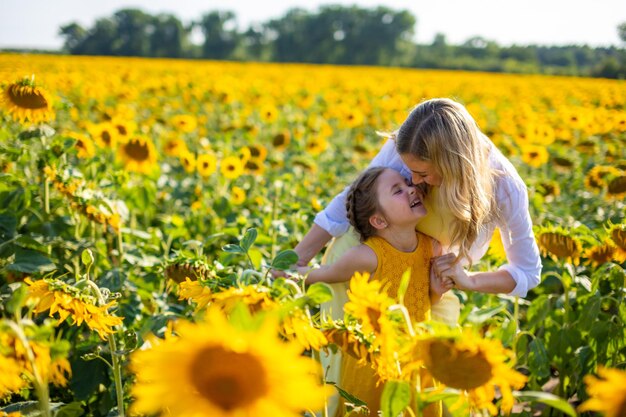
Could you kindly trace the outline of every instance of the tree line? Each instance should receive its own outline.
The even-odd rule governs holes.
[[[383,7],[369,8],[350,6],[321,6],[316,12],[297,8],[289,10],[284,16],[242,29],[238,27],[235,13],[228,11],[211,11],[186,24],[171,14],[152,15],[138,9],[121,9],[111,16],[98,19],[92,27],[86,28],[75,22],[62,26],[59,31],[64,40],[63,52],[80,55],[134,56],[272,62],[287,62],[356,65],[376,65],[447,69],[590,76],[613,78],[626,78],[626,49],[617,47],[561,46],[503,46],[481,37],[473,37],[459,45],[449,44],[444,34],[437,34],[431,44],[418,44],[413,41],[417,20],[410,12]],[[617,28],[621,40],[626,43],[626,22]]]

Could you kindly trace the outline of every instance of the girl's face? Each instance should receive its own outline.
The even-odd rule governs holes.
[[[380,206],[388,223],[393,224],[413,223],[420,219],[426,214],[426,210],[418,193],[415,186],[398,172],[392,169],[387,169],[381,173],[377,181],[377,194]]]
[[[412,183],[416,185],[423,182],[432,186],[440,186],[442,183],[442,178],[440,173],[435,168],[431,162],[422,160],[410,154],[401,154],[400,157],[412,173]]]

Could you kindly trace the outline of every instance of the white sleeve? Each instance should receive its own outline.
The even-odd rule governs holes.
[[[508,263],[499,268],[509,272],[517,284],[510,295],[525,297],[528,291],[538,285],[540,281],[542,265],[532,227],[532,223],[528,207],[528,198],[526,186],[521,179],[508,176],[502,179],[498,185],[497,196],[501,211],[501,218],[498,224],[500,228],[503,243]]]
[[[340,236],[348,230],[349,226],[346,210],[346,198],[350,186],[349,185],[329,203],[326,208],[316,215],[314,222],[316,224],[333,236]],[[399,171],[405,176],[410,177],[410,173],[402,161],[396,150],[394,140],[388,139],[379,152],[372,160],[368,166],[369,167],[383,166],[395,169]]]

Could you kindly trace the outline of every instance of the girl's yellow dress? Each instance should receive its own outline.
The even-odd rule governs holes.
[[[371,237],[364,243],[376,253],[378,265],[372,279],[381,280],[390,297],[396,298],[403,273],[410,268],[411,276],[407,290],[404,297],[404,303],[413,322],[420,322],[430,319],[431,308],[429,290],[429,282],[430,260],[432,256],[432,238],[417,231],[418,244],[414,252],[402,252],[398,250],[381,237]],[[358,364],[356,359],[349,355],[344,355],[341,362],[340,387],[367,403],[370,411],[370,416],[376,416],[380,406],[380,400],[384,384],[377,385],[377,378],[373,369],[367,364]],[[441,417],[441,405],[437,403],[429,405],[424,412],[423,417]],[[341,401],[334,416],[343,416],[346,412]],[[422,387],[432,386],[432,381],[427,380],[426,375],[422,375]]]

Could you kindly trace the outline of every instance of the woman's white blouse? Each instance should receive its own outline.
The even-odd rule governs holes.
[[[491,149],[489,158],[492,168],[502,171],[504,175],[497,182],[496,198],[501,210],[501,220],[486,225],[470,249],[470,257],[474,262],[483,257],[488,248],[495,228],[499,227],[508,262],[499,268],[510,273],[516,283],[516,288],[509,294],[525,297],[528,291],[540,283],[542,265],[532,227],[532,223],[528,209],[528,196],[525,184],[511,163],[502,154],[489,139],[485,137]],[[316,215],[314,222],[333,236],[340,236],[349,229],[345,204],[349,185],[329,203],[327,207]],[[372,160],[368,167],[381,166],[396,169],[406,177],[411,178],[411,172],[401,159],[395,148],[395,141],[388,139],[380,151]]]

